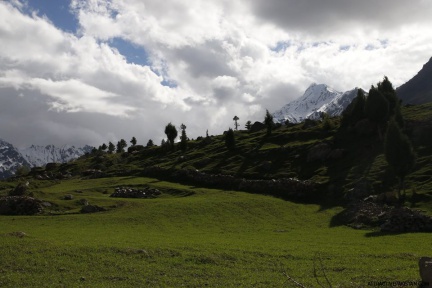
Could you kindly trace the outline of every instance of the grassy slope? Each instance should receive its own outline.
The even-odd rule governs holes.
[[[222,136],[216,136],[208,143],[193,140],[187,152],[162,152],[158,147],[130,156],[110,155],[82,159],[63,168],[78,172],[90,168],[101,169],[113,177],[87,180],[77,178],[59,181],[31,181],[31,189],[37,197],[53,203],[50,213],[40,216],[0,216],[0,286],[9,287],[128,287],[145,286],[154,287],[201,286],[220,287],[291,287],[283,272],[308,286],[317,286],[313,268],[320,258],[334,287],[367,287],[367,281],[418,280],[417,258],[430,253],[429,234],[384,235],[366,230],[355,230],[342,226],[330,227],[334,216],[342,210],[337,201],[330,206],[298,204],[267,196],[189,186],[147,178],[135,177],[145,166],[158,165],[168,168],[193,168],[212,173],[227,173],[243,177],[258,178],[296,177],[326,183],[320,193],[328,193],[328,198],[339,198],[360,179],[365,177],[377,192],[390,191],[398,184],[387,168],[380,143],[374,138],[338,137],[337,130],[324,131],[321,126],[303,129],[301,125],[276,129],[271,137],[265,137],[263,132],[251,133],[237,132],[237,151],[226,151]],[[422,197],[416,205],[430,212],[432,155],[427,136],[416,145],[418,163],[415,170],[407,179],[408,192],[415,188]],[[150,186],[163,190],[162,196],[156,199],[137,200],[108,198],[115,186]],[[315,144],[323,140],[330,141],[334,147],[348,150],[345,157],[336,161],[306,162],[307,151]],[[404,109],[405,117],[411,121],[425,121],[431,117],[432,104]],[[81,207],[76,201],[83,197],[91,203],[106,207],[109,211],[87,215],[77,213]],[[15,183],[3,182],[0,186],[0,194],[5,194]],[[13,232],[24,231],[28,236],[19,239]],[[61,200],[65,194],[74,194],[75,200]],[[271,169],[262,169],[262,163],[271,161]],[[125,172],[133,176],[125,177],[114,177]],[[326,280],[319,276],[322,284]]]
[[[429,252],[429,234],[416,234],[377,236],[371,231],[354,230],[346,227],[329,227],[331,217],[342,208],[323,210],[317,205],[302,205],[267,196],[211,189],[197,188],[145,178],[105,178],[94,180],[77,180],[34,189],[37,196],[59,205],[52,209],[65,214],[56,216],[10,217],[2,216],[0,221],[2,253],[0,260],[0,286],[5,287],[29,286],[36,287],[71,286],[75,287],[156,286],[221,287],[290,287],[283,272],[309,286],[317,286],[313,271],[314,261],[318,263],[316,255],[320,255],[329,278],[336,287],[361,287],[373,280],[418,280],[417,258]],[[112,192],[115,185],[149,185],[160,189],[165,193],[158,199],[138,200],[109,198],[105,191]],[[72,214],[80,206],[74,201],[60,200],[65,193],[71,193],[78,199],[83,198],[106,207],[111,207],[109,211],[90,215]],[[28,236],[19,238],[10,233],[23,230]],[[73,192],[79,188],[83,193]]]
[[[209,140],[190,141],[188,150],[184,152],[179,150],[172,152],[155,146],[135,154],[117,155],[105,155],[81,159],[64,169],[79,171],[91,168],[100,169],[111,176],[127,175],[140,175],[142,169],[151,166],[158,166],[170,169],[195,169],[212,174],[219,173],[254,179],[264,178],[269,179],[291,177],[322,183],[317,196],[311,202],[322,203],[323,198],[328,199],[336,205],[341,205],[343,196],[360,181],[367,181],[373,189],[373,193],[381,193],[395,191],[399,185],[397,179],[388,166],[383,155],[383,143],[378,140],[376,135],[372,135],[360,137],[354,133],[338,130],[340,119],[333,119],[335,129],[327,130],[320,124],[314,127],[304,128],[302,124],[278,128],[268,138],[263,130],[251,134],[246,131],[236,131],[237,148],[233,151],[228,151],[225,146],[223,135],[213,136]],[[417,164],[414,170],[406,179],[406,185],[409,194],[415,190],[423,201],[417,204],[424,209],[429,209],[424,203],[429,203],[431,199],[432,183],[430,176],[432,172],[432,139],[426,135],[414,137],[419,140],[414,143],[418,158]],[[316,144],[324,141],[330,143],[332,149],[343,149],[345,153],[343,159],[308,162],[307,158],[309,150]],[[404,107],[403,114],[407,121],[411,123],[408,133],[413,133],[412,129],[419,123],[432,123],[432,103],[420,106]]]

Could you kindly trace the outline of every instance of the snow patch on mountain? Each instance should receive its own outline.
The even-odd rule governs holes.
[[[53,145],[42,146],[38,145],[33,145],[29,147],[20,150],[21,153],[26,160],[32,167],[37,166],[42,166],[48,163],[54,162],[59,163],[65,163],[77,158],[83,155],[87,152],[90,152],[93,147],[87,145],[83,147],[78,147],[67,145],[60,147],[56,147]]]
[[[309,86],[301,97],[289,103],[277,111],[272,114],[276,122],[285,123],[287,120],[292,123],[299,123],[306,119],[320,119],[322,111],[331,116],[336,116],[340,115],[356,96],[358,92],[358,88],[345,92],[339,92],[330,87],[325,84],[316,84],[314,83]]]
[[[0,139],[0,179],[4,179],[13,176],[18,168],[22,166],[31,166],[27,161],[15,147],[11,144],[5,141]]]

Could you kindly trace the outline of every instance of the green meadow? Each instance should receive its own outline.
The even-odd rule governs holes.
[[[430,235],[425,233],[386,235],[373,230],[357,230],[335,223],[334,218],[343,208],[336,206],[329,208],[314,204],[298,204],[270,196],[189,186],[142,177],[115,177],[99,179],[31,182],[30,189],[35,197],[53,203],[41,216],[0,216],[0,287],[236,287],[296,287],[288,276],[308,287],[328,287],[326,277],[333,287],[368,287],[369,281],[419,281],[418,258],[430,254]],[[124,199],[108,197],[117,186],[150,187],[163,191],[159,197],[152,199]],[[79,199],[87,199],[90,203],[104,207],[108,211],[91,214],[79,214]],[[64,194],[73,194],[74,200],[63,200]],[[2,195],[7,194],[7,187],[3,185]]]

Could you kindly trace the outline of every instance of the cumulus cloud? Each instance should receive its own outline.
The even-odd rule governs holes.
[[[275,110],[301,95],[311,82],[325,83],[341,91],[359,87],[367,88],[385,75],[397,86],[411,78],[432,55],[432,34],[429,30],[432,8],[430,1],[414,0],[408,5],[403,1],[347,1],[343,0],[313,1],[272,0],[268,1],[192,1],[168,0],[162,3],[156,0],[71,0],[70,9],[78,21],[77,33],[73,34],[60,30],[44,15],[23,12],[25,2],[14,0],[9,3],[0,2],[0,107],[12,107],[2,112],[14,125],[0,125],[0,137],[13,139],[18,143],[87,143],[95,145],[133,136],[143,140],[151,138],[157,143],[161,140],[165,123],[186,124],[189,137],[203,136],[208,128],[211,134],[217,134],[233,125],[231,120],[235,114],[244,122],[262,120],[266,109]],[[132,63],[112,44],[115,38],[141,49],[148,62],[140,65]],[[19,137],[10,127],[20,129]]]

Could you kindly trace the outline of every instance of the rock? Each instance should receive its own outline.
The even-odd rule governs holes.
[[[86,205],[82,207],[80,211],[82,213],[94,213],[104,211],[106,211],[106,209],[102,207],[95,205]]]
[[[407,207],[403,207],[399,208],[393,208],[388,214],[387,219],[384,224],[381,225],[381,231],[384,232],[400,233],[405,232],[432,232],[432,217],[423,214],[416,210],[411,209]]]
[[[21,231],[16,231],[18,232],[12,232],[7,235],[20,238],[26,237],[27,235],[26,233]]]
[[[41,201],[35,198],[26,196],[8,196],[4,197],[0,197],[0,215],[32,215],[37,214],[43,211],[43,207],[42,206]]]
[[[63,199],[66,200],[73,200],[74,198],[74,196],[70,194],[68,194],[64,196]]]
[[[7,194],[10,196],[24,196],[26,194],[29,183],[27,182],[24,184],[20,183],[12,190]]]
[[[125,187],[116,187],[114,193],[110,195],[110,197],[127,198],[153,198],[161,194],[160,190],[150,188],[136,189]]]
[[[432,258],[430,257],[421,257],[419,261],[419,272],[423,283],[429,283],[429,285],[427,286],[420,286],[423,287],[428,287],[432,286]]]
[[[89,203],[87,199],[81,199],[77,201],[78,203],[78,204],[86,206],[90,204]]]

